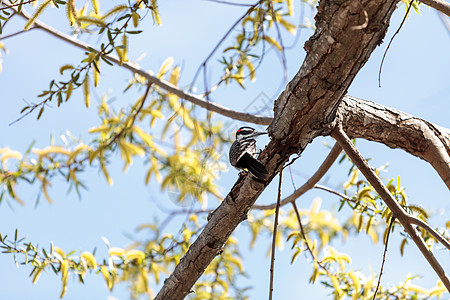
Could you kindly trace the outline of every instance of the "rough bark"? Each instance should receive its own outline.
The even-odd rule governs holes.
[[[239,223],[246,219],[247,212],[265,188],[288,160],[292,154],[299,153],[316,137],[329,132],[335,120],[337,108],[354,77],[367,60],[377,45],[381,43],[387,29],[389,21],[397,2],[392,0],[340,1],[329,1],[321,0],[316,18],[317,31],[305,45],[307,55],[299,71],[275,103],[275,113],[274,120],[268,129],[272,139],[260,156],[270,174],[265,182],[257,182],[248,175],[240,178],[222,203],[212,214],[205,228],[176,267],[172,274],[166,280],[155,300],[182,299],[190,292],[192,287],[218,252]],[[364,29],[354,29],[364,23]],[[367,22],[364,11],[369,15]]]
[[[344,99],[339,108],[339,117],[341,120],[345,131],[351,138],[361,138],[382,143],[392,148],[399,148],[430,163],[438,173],[446,185],[450,190],[450,130],[431,123],[403,112],[369,101],[365,101],[347,96]]]

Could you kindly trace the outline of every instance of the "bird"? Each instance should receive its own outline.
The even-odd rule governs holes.
[[[257,152],[256,141],[254,138],[260,135],[267,134],[267,132],[261,132],[257,131],[253,128],[249,127],[240,127],[236,132],[236,139],[231,146],[229,153],[229,158],[230,164],[234,167],[239,170],[247,170],[258,179],[265,179],[268,173],[267,169],[261,162],[257,161],[255,157]]]

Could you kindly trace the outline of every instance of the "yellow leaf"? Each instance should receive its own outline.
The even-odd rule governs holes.
[[[97,16],[100,12],[99,5],[99,1],[97,0],[91,0],[94,11]]]
[[[67,84],[66,95],[66,100],[64,101],[67,101],[70,97],[73,91],[73,86],[72,82],[70,82]]]
[[[348,181],[344,183],[343,188],[344,186],[344,190],[346,190],[352,186],[356,184],[357,180],[358,180],[359,170],[355,168],[352,172],[351,171],[350,177]]]
[[[121,248],[115,247],[113,247],[109,249],[109,255],[112,256],[116,256],[120,257],[124,255],[125,253],[125,251]]]
[[[76,23],[77,15],[75,5],[75,0],[68,0],[68,2],[66,6],[66,10],[67,16],[69,20],[70,26],[72,26]]]
[[[43,266],[41,267],[35,267],[37,268],[34,273],[32,281],[33,284],[37,284],[36,283],[40,276],[44,268]]]
[[[74,66],[70,64],[67,64],[63,65],[60,69],[60,73],[62,76],[64,71],[74,69]]]
[[[134,11],[133,10],[132,17],[133,25],[135,28],[138,27],[140,18],[139,14],[138,14]]]
[[[90,91],[89,80],[89,76],[87,73],[86,76],[83,82],[83,91],[85,102],[86,109],[87,108],[89,108],[90,104]]]
[[[157,25],[161,25],[161,21],[158,9],[157,1],[155,0],[151,0],[152,16],[154,21]]]
[[[66,256],[64,251],[58,247],[54,247],[54,252],[56,252],[59,256],[60,254],[60,257],[64,259]]]
[[[169,78],[169,82],[173,84],[173,85],[177,85],[179,80],[181,68],[177,66],[173,69]]]
[[[51,0],[47,0],[40,5],[32,16],[27,22],[24,27],[25,30],[29,30],[33,25],[38,17],[42,14],[43,10],[53,1]]]
[[[100,159],[100,161],[101,169],[107,181],[108,185],[112,186],[113,185],[113,181],[110,177],[105,164],[103,159]]]
[[[42,189],[44,196],[49,203],[52,204],[53,204],[53,202],[50,197],[48,193],[47,186],[51,184],[46,180],[48,179],[44,178],[43,177],[42,184]]]
[[[107,266],[101,266],[100,270],[105,279],[107,287],[108,287],[110,291],[112,291],[113,285],[113,284],[110,272],[108,270],[106,267]]]
[[[54,153],[66,155],[70,157],[71,151],[59,146],[50,146],[43,149],[34,149],[31,151],[41,157],[46,156],[49,154]]]
[[[127,35],[124,34],[122,37],[122,44],[124,47],[124,49],[122,49],[123,53],[123,62],[127,62],[128,60],[128,39]]]
[[[116,6],[106,13],[103,17],[103,19],[105,19],[122,11],[128,9],[128,6],[124,4],[122,5],[120,5]]]
[[[87,252],[83,252],[81,255],[81,258],[85,261],[87,266],[93,269],[95,269],[97,267],[97,263],[95,257],[91,253]]]
[[[68,276],[69,262],[69,261],[65,259],[62,262],[61,260],[61,265],[62,283],[62,290],[60,296],[61,299],[65,294],[67,289]]]
[[[153,147],[154,144],[153,143],[152,136],[149,134],[143,131],[142,128],[136,125],[133,126],[133,130],[148,146]]]
[[[139,250],[133,249],[126,252],[126,258],[129,260],[135,260],[139,263],[141,263],[145,258],[145,253]]]
[[[281,16],[277,15],[277,19],[278,23],[286,29],[289,33],[294,34],[296,33],[297,27],[293,24],[287,21],[283,18]]]
[[[174,61],[175,60],[171,57],[169,57],[163,62],[158,73],[157,77],[160,78],[166,74],[172,65]]]
[[[77,19],[77,21],[91,25],[96,25],[101,27],[105,27],[106,25],[106,24],[103,19],[91,16],[78,16]]]
[[[96,69],[98,68],[100,68],[100,61],[99,59],[96,63],[97,68],[95,66],[93,69],[94,85],[94,87],[97,87],[98,85],[99,80],[100,76],[100,72]]]
[[[277,48],[277,50],[282,51],[282,49],[280,45],[276,40],[271,37],[267,35],[266,35],[262,38],[271,45]]]

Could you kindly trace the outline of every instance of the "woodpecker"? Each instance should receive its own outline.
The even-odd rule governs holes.
[[[259,179],[263,179],[267,176],[268,172],[265,166],[260,162],[255,159],[255,157],[257,150],[255,137],[260,135],[267,134],[267,132],[259,132],[254,129],[250,127],[240,127],[236,132],[236,139],[233,143],[230,149],[229,154],[229,160],[231,165],[237,169],[246,169],[252,173],[255,177]]]

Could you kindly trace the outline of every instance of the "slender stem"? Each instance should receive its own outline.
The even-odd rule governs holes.
[[[409,215],[393,197],[369,164],[363,157],[351,141],[343,130],[341,123],[332,131],[331,135],[339,143],[350,158],[374,188],[392,212],[394,217],[398,219],[406,231],[413,240],[423,255],[439,277],[449,292],[450,290],[450,279],[442,267],[429,249],[424,241],[415,228],[411,224]]]
[[[273,290],[274,267],[275,256],[277,231],[278,221],[279,210],[281,197],[282,187],[282,182],[283,170],[282,168],[279,174],[279,181],[278,190],[277,203],[275,212],[275,216],[273,232],[272,249],[271,254],[270,275],[269,300],[272,300]]]
[[[210,101],[207,101],[203,98],[193,94],[183,91],[176,86],[162,79],[160,79],[143,70],[131,62],[122,62],[121,67],[126,69],[145,78],[150,82],[173,94],[194,104],[206,109],[236,120],[257,124],[268,125],[272,122],[272,117],[266,117],[235,111]],[[59,31],[43,22],[39,20],[36,20],[33,26],[46,32],[78,48],[89,51],[94,48],[89,44],[79,40],[71,36]],[[103,56],[108,60],[120,66],[120,61],[118,57],[114,55],[109,54]],[[23,9],[19,15],[27,20],[32,17]]]
[[[387,250],[388,246],[388,242],[392,227],[394,223],[395,219],[393,216],[390,221],[386,238],[384,251],[383,254],[382,265],[381,263],[380,273],[375,291],[373,296],[373,300],[377,299],[376,298],[381,281],[381,279],[383,272],[386,259]]]
[[[317,259],[312,250],[307,239],[306,233],[304,229],[298,209],[294,200],[292,203],[299,225],[300,230],[302,237],[305,242],[306,247],[312,258],[315,263],[326,272],[329,276],[331,275],[329,270]]]
[[[333,164],[338,157],[342,150],[342,148],[337,142],[333,147],[328,155],[316,172],[311,177],[307,182],[298,189],[294,191],[291,195],[287,197],[280,202],[280,206],[282,206],[292,202],[309,190],[315,187],[316,183],[324,176]],[[275,208],[276,204],[271,204],[269,205],[256,205],[252,207],[255,209],[266,210]]]

